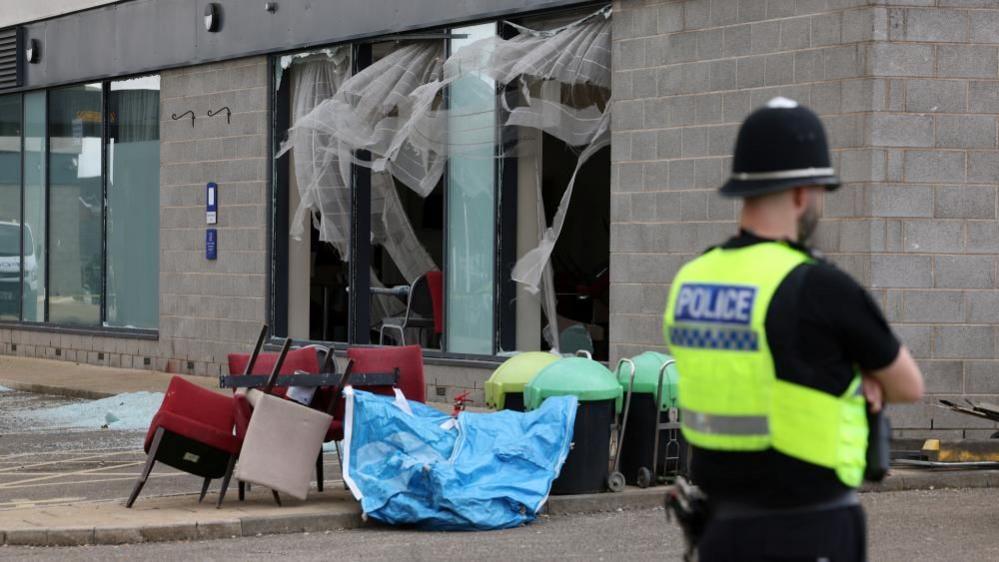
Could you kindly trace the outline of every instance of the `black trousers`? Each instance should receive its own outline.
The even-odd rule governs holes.
[[[759,517],[725,518],[714,517],[709,523],[698,546],[699,562],[740,561],[807,561],[850,562],[866,560],[866,520],[862,507],[856,505],[807,513],[767,515]]]

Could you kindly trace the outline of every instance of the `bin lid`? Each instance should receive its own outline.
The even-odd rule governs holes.
[[[525,385],[546,366],[558,360],[559,356],[546,352],[535,351],[519,353],[508,359],[499,366],[485,383],[485,397],[487,406],[499,410],[504,409],[506,393],[512,393],[523,392]]]
[[[525,408],[529,410],[535,409],[549,396],[575,395],[581,402],[615,399],[616,411],[621,412],[623,390],[613,374],[603,365],[591,359],[580,357],[566,357],[558,360],[544,367],[524,388],[524,396]]]
[[[633,391],[637,393],[646,393],[655,395],[657,391],[659,371],[666,362],[674,360],[671,356],[653,351],[646,351],[629,359],[635,364],[635,375]],[[663,389],[659,407],[661,411],[674,407],[678,407],[678,372],[675,362],[666,368],[666,372],[663,378]],[[631,372],[628,362],[623,361],[618,364],[616,375],[623,390],[627,394]]]

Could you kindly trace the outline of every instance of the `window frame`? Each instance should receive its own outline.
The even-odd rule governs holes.
[[[107,261],[108,177],[109,100],[111,83],[161,74],[157,71],[118,76],[30,90],[23,90],[2,95],[18,95],[21,123],[19,174],[20,206],[19,213],[21,228],[20,244],[21,266],[19,272],[19,291],[18,320],[0,320],[0,328],[76,335],[113,336],[147,340],[159,340],[159,328],[144,328],[107,326]],[[101,84],[101,92],[101,266],[99,323],[93,325],[50,322],[50,316],[51,204],[52,160],[50,128],[51,124],[51,91],[81,86],[87,84]],[[25,282],[24,262],[24,239],[23,232],[25,208],[24,148],[25,144],[24,126],[25,114],[24,97],[28,94],[44,92],[45,111],[43,148],[44,158],[44,177],[45,257],[44,286],[43,319],[39,321],[29,321],[24,319],[23,299]]]

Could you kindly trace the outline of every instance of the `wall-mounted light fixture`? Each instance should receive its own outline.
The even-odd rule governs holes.
[[[40,45],[39,41],[36,39],[30,39],[26,41],[24,53],[26,62],[33,64],[39,62],[41,54]]]
[[[278,10],[278,6],[277,2],[265,2],[264,6],[266,11],[270,13],[274,13]]]
[[[217,32],[221,25],[221,8],[219,4],[213,2],[207,4],[204,13],[204,23],[205,27],[208,32]]]

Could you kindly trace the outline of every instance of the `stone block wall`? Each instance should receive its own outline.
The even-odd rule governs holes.
[[[893,417],[904,435],[919,435],[927,428],[950,430],[954,435],[982,436],[995,425],[948,414],[930,404],[940,397],[960,395],[994,398],[999,392],[999,348],[996,329],[999,307],[995,254],[999,247],[999,226],[997,222],[999,63],[999,3],[974,0],[744,0],[620,1],[614,4],[614,111],[612,151],[611,359],[646,349],[664,349],[659,324],[670,281],[681,264],[734,232],[737,205],[714,194],[730,170],[730,154],[739,122],[753,109],[777,94],[793,98],[817,110],[826,125],[837,169],[846,185],[827,199],[825,216],[815,242],[830,258],[871,289],[894,328],[913,351],[925,372],[929,396],[925,404],[896,408]]]

